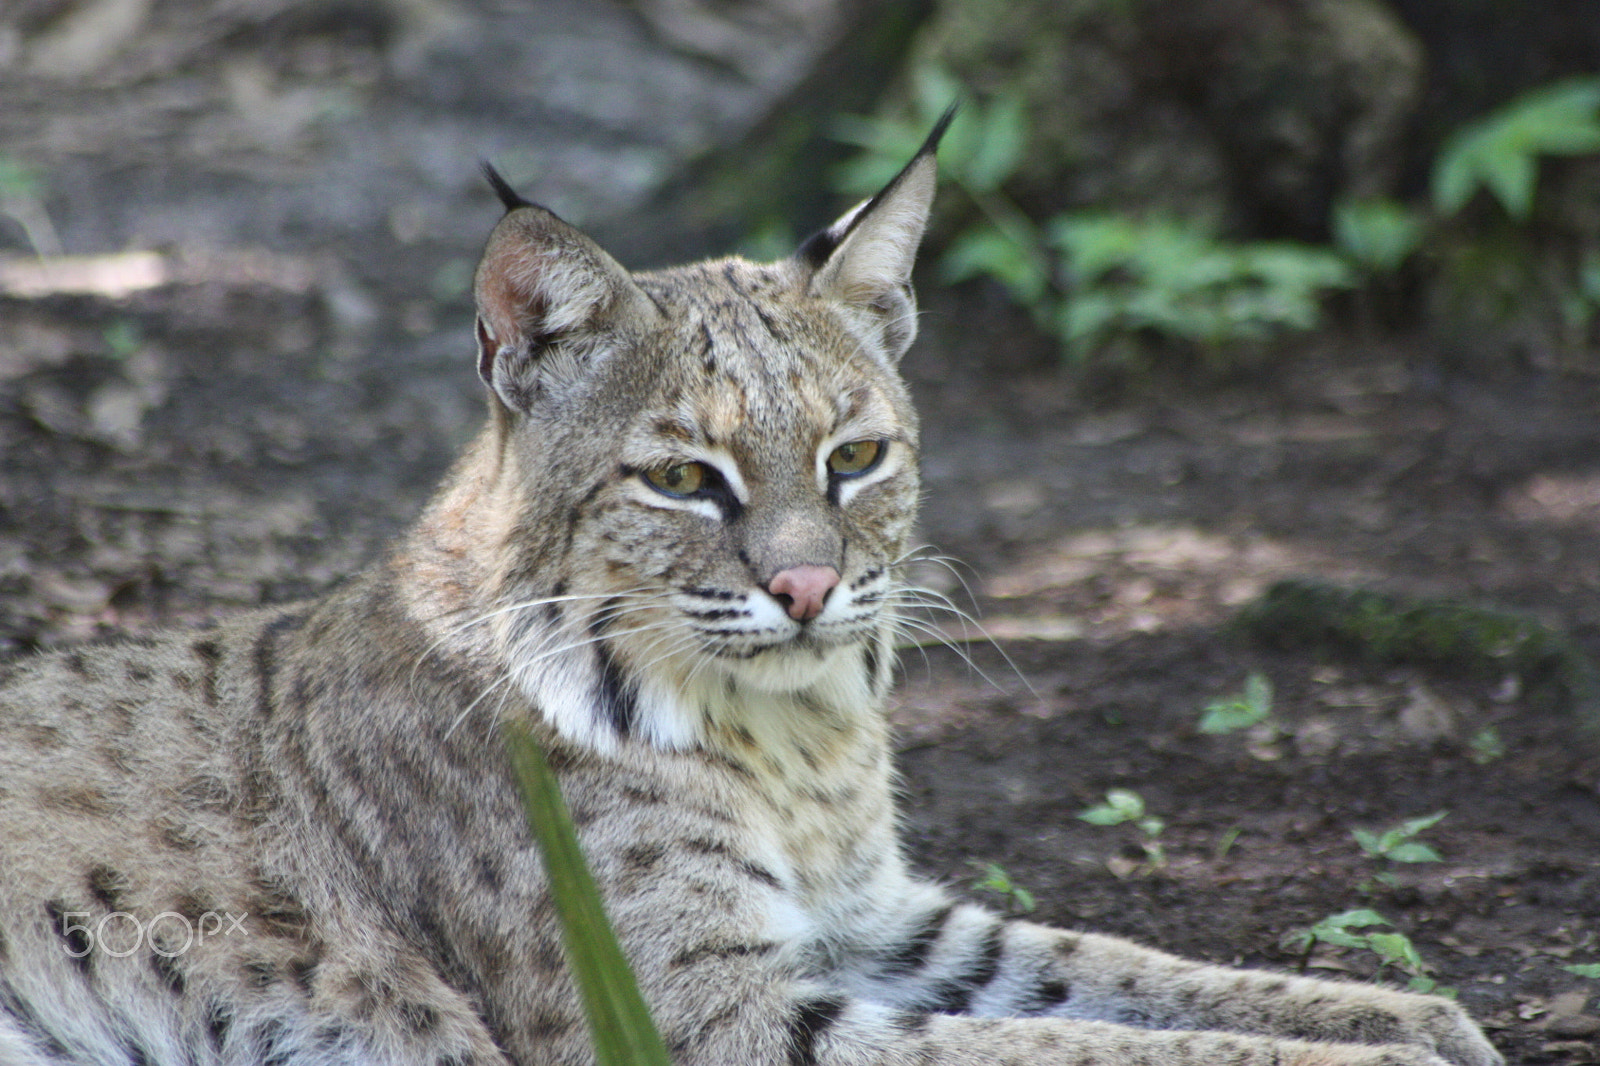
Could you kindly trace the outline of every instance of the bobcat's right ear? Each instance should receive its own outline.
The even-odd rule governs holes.
[[[493,230],[474,279],[479,375],[502,404],[512,411],[526,414],[547,387],[581,375],[604,351],[606,341],[654,319],[656,307],[634,283],[626,270],[588,237],[546,209],[523,200],[486,164],[485,171],[508,212]]]
[[[937,177],[936,149],[956,111],[954,105],[944,113],[916,155],[884,189],[802,244],[796,257],[814,270],[809,286],[814,293],[835,297],[860,316],[863,325],[877,333],[890,360],[899,360],[916,336],[916,306],[911,284],[912,267],[931,209]]]

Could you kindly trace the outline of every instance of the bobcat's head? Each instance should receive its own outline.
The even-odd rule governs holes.
[[[510,675],[564,733],[602,745],[630,735],[673,747],[688,744],[759,692],[773,705],[872,703],[887,677],[896,577],[918,504],[917,421],[895,366],[917,332],[910,272],[932,202],[939,126],[925,147],[884,190],[808,241],[790,259],[763,265],[732,258],[632,275],[587,237],[489,175],[509,209],[489,240],[476,280],[478,367],[491,395],[492,425],[467,476],[494,483],[505,514],[482,557],[492,559],[491,596],[475,605],[491,621]]]

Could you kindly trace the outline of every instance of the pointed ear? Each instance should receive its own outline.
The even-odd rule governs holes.
[[[881,337],[889,359],[899,360],[916,336],[916,305],[910,275],[931,208],[937,181],[936,149],[956,110],[952,106],[941,118],[918,153],[884,189],[802,244],[796,257],[815,268],[810,284],[811,292],[842,301]]]
[[[527,413],[552,376],[569,377],[600,356],[608,339],[616,339],[653,320],[657,313],[650,299],[635,285],[627,271],[593,241],[546,209],[517,199],[491,235],[475,276],[479,374],[503,405],[515,412]]]

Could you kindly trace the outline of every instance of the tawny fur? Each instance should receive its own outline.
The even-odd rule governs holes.
[[[365,1065],[439,1066],[591,1062],[587,1032],[561,953],[559,931],[499,739],[501,722],[527,722],[547,748],[622,941],[677,1064],[1210,1064],[1492,1066],[1501,1060],[1459,1008],[1444,999],[1189,963],[1115,939],[1004,920],[909,875],[898,848],[883,704],[899,613],[920,595],[899,578],[918,495],[916,419],[895,365],[916,332],[909,274],[935,185],[931,144],[886,191],[779,264],[724,260],[635,276],[549,212],[516,203],[492,236],[477,278],[479,360],[492,415],[414,527],[384,562],[323,600],[250,614],[208,629],[56,653],[15,665],[0,698],[0,1065],[9,1066]],[[839,576],[817,617],[797,622],[773,579],[798,567]],[[877,462],[840,473],[837,448],[876,445]],[[662,473],[696,462],[695,492],[672,496]]]

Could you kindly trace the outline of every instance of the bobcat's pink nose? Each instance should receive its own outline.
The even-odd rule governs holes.
[[[780,571],[768,584],[768,591],[784,605],[790,617],[798,621],[810,621],[822,612],[828,593],[839,583],[840,575],[831,566],[801,565]]]

